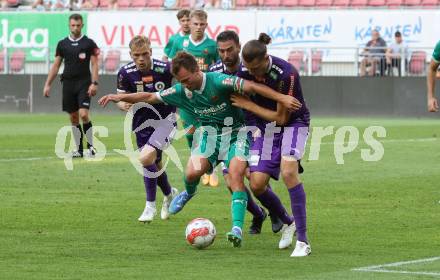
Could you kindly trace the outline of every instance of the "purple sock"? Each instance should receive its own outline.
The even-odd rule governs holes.
[[[247,209],[254,217],[263,217],[263,212],[261,208],[257,205],[253,199],[251,194],[248,188],[246,187],[245,189],[248,196]]]
[[[302,183],[301,183],[296,186],[288,190],[289,192],[291,202],[291,206],[296,226],[297,234],[297,240],[308,243],[306,232],[306,195]]]
[[[146,193],[146,200],[150,202],[154,202],[156,199],[157,179],[158,178],[149,178],[145,172],[144,173],[144,182]],[[144,168],[150,172],[157,172],[158,170],[156,164],[152,164],[152,165],[145,167]]]
[[[169,196],[167,195],[171,194],[171,186],[168,180],[168,178],[166,172],[164,171],[157,179],[157,184],[161,189],[164,196]]]
[[[288,224],[289,225],[293,222],[293,218],[288,214],[286,210],[277,196],[271,189],[267,188],[266,191],[256,197],[262,204],[265,207],[272,213],[274,214],[281,219],[284,224]]]

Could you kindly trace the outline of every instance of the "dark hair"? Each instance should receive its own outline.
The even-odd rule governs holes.
[[[402,37],[402,35],[400,31],[396,31],[394,35],[396,37]]]
[[[189,17],[191,12],[190,10],[186,9],[182,9],[178,11],[177,15],[176,15],[178,20],[179,20],[184,17],[187,16],[185,17]]]
[[[75,21],[81,20],[79,21],[83,22],[83,17],[79,14],[73,14],[69,16],[69,21],[72,20],[77,20]]]
[[[239,45],[239,38],[236,32],[231,30],[227,30],[222,32],[217,36],[217,42],[223,42],[231,40],[238,45]]]
[[[258,40],[252,40],[246,43],[244,47],[243,46],[242,55],[243,59],[247,62],[251,62],[255,59],[259,59],[258,60],[262,59],[266,56],[267,52],[267,46],[271,41],[271,37],[265,33],[260,33]]]
[[[171,71],[173,75],[176,75],[182,67],[189,71],[193,73],[197,72],[199,70],[197,62],[194,56],[184,51],[179,51],[176,55],[172,60],[171,65]]]

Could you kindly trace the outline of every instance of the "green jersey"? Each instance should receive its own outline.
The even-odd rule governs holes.
[[[238,128],[244,126],[244,120],[242,110],[232,105],[230,99],[230,95],[234,93],[242,93],[244,79],[237,77],[215,72],[203,73],[203,81],[201,89],[192,91],[185,88],[182,84],[178,83],[168,89],[158,92],[157,96],[164,102],[190,112],[196,116],[197,126],[212,126],[221,131],[225,124],[225,118],[231,118],[232,128]]]
[[[173,44],[172,50],[170,52],[169,57],[172,58],[180,51],[185,51],[193,55],[196,59],[201,71],[206,72],[208,71],[209,66],[219,60],[219,56],[217,50],[217,45],[215,41],[211,39],[205,34],[203,39],[199,42],[194,42],[189,35],[182,37],[176,38]]]
[[[164,54],[168,57],[170,57],[170,54],[174,44],[178,39],[184,37],[189,35],[187,35],[182,32],[178,32],[180,33],[173,34],[169,39],[169,40],[164,49]]]
[[[440,41],[436,44],[432,57],[436,62],[440,62]]]

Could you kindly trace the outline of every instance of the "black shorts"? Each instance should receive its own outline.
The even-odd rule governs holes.
[[[87,92],[89,87],[92,81],[88,78],[86,79],[82,79],[68,80],[64,79],[62,82],[63,86],[62,93],[63,93],[62,104],[62,110],[68,113],[72,113],[77,111],[81,108],[89,109],[91,100]]]

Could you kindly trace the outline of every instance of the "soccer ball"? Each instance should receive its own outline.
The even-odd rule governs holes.
[[[186,239],[189,244],[199,249],[205,248],[209,246],[213,243],[216,236],[216,230],[214,224],[210,220],[203,218],[196,218],[189,222],[186,228]]]

